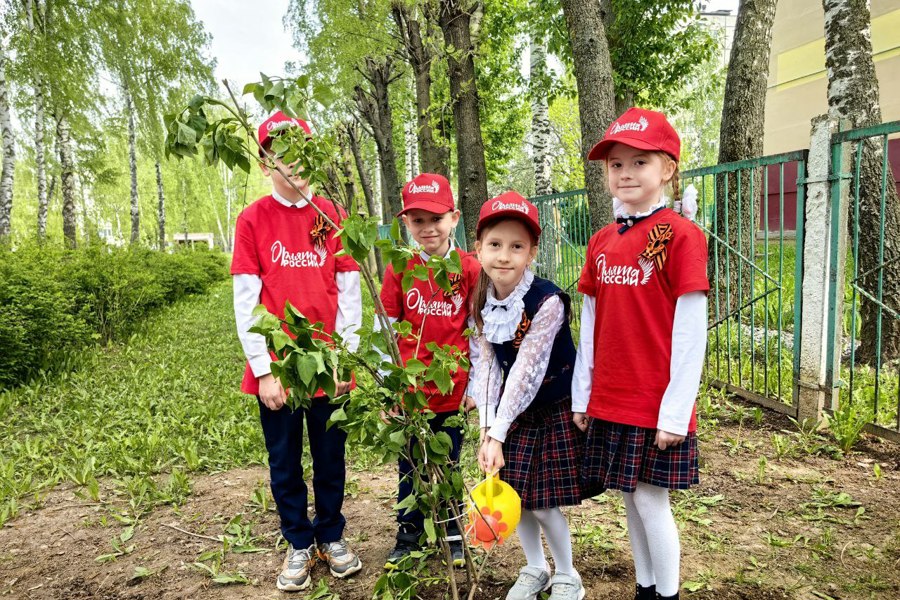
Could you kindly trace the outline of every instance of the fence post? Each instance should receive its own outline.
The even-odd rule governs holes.
[[[818,422],[822,418],[827,399],[830,404],[829,375],[829,357],[834,351],[836,315],[841,315],[843,294],[835,292],[843,287],[844,261],[837,258],[846,256],[846,203],[841,196],[846,196],[846,185],[841,185],[841,174],[846,171],[847,163],[840,146],[832,152],[831,135],[838,130],[839,121],[824,115],[813,119],[808,160],[805,211],[803,262],[800,363],[798,378],[798,421]],[[835,210],[842,212],[844,217],[834,214]]]

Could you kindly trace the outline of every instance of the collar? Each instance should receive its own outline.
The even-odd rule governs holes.
[[[533,271],[526,270],[521,280],[510,294],[502,300],[496,299],[493,283],[489,283],[487,293],[485,305],[481,312],[484,325],[483,333],[488,342],[500,344],[510,341],[514,338],[516,329],[522,318],[522,313],[524,309],[524,296],[530,288],[534,279]]]
[[[651,207],[647,211],[634,214],[629,214],[619,200],[614,198],[615,215],[617,224],[622,225],[618,230],[618,234],[622,234],[641,221],[647,218],[662,209],[667,207],[668,203],[668,197],[662,196],[660,202]]]
[[[281,195],[273,189],[271,196],[280,204],[289,208],[303,208],[310,202],[311,196],[309,198],[303,197],[296,203],[290,201]]]
[[[449,248],[447,252],[443,257],[445,259],[449,258],[451,253],[456,249],[455,239],[451,236],[449,239]],[[423,262],[427,262],[431,256],[423,250],[421,250],[419,255]]]

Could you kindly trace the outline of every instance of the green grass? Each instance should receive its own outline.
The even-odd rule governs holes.
[[[185,484],[179,474],[190,471],[215,471],[265,462],[265,448],[254,402],[238,390],[244,362],[233,322],[231,284],[229,280],[214,286],[208,294],[186,299],[145,321],[126,343],[86,351],[79,370],[41,379],[0,395],[0,500],[0,523],[15,515],[23,505],[39,504],[43,492],[58,482],[70,481],[83,486],[85,495],[101,501],[97,480],[107,476],[115,482],[115,492],[138,514],[161,502],[176,502],[185,495]]]

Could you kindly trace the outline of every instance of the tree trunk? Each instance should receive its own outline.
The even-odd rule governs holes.
[[[480,123],[479,104],[470,28],[470,16],[467,8],[462,5],[467,0],[440,0],[439,22],[448,51],[447,58],[451,100],[455,126],[457,148],[458,194],[469,249],[474,246],[476,226],[481,205],[488,199],[485,155]]]
[[[66,246],[75,249],[77,242],[75,188],[75,170],[73,150],[71,144],[71,133],[68,121],[65,116],[58,116],[57,121],[57,142],[61,171],[63,233]]]
[[[88,247],[91,243],[92,235],[90,214],[84,180],[81,176],[76,181],[81,200],[82,214],[82,243]]]
[[[347,136],[348,145],[354,161],[361,187],[362,187],[369,216],[379,216],[371,183],[361,155],[359,132],[358,128],[352,123],[348,123],[345,129]],[[375,256],[376,266],[379,277],[383,279],[384,269],[384,262],[380,251],[377,247],[373,252]]]
[[[430,91],[432,82],[431,71],[432,54],[423,41],[420,22],[411,17],[408,6],[398,1],[392,8],[392,15],[397,26],[406,52],[406,56],[414,74],[417,120],[417,135],[420,167],[423,172],[437,173],[449,178],[449,148],[437,143],[431,123],[430,113],[431,101]]]
[[[158,217],[159,239],[159,250],[165,250],[166,246],[166,221],[165,198],[161,172],[161,166],[158,159],[155,164],[158,196]]]
[[[775,15],[776,0],[741,0],[739,8],[725,87],[721,124],[718,163],[725,163],[762,156],[765,106],[772,27]],[[746,172],[741,172],[740,201],[738,191],[738,176],[718,177],[715,222],[717,236],[737,251],[727,251],[723,244],[711,241],[711,250],[718,262],[712,256],[709,262],[710,282],[718,281],[720,298],[726,305],[725,315],[739,316],[742,299],[752,297],[752,271],[744,260],[753,260],[755,234],[752,225],[760,221],[754,216],[758,209],[758,200],[749,195],[750,188],[760,193],[762,181],[760,170],[756,170],[748,177]],[[713,272],[718,263],[718,273]]]
[[[867,0],[822,0],[825,16],[825,40],[829,112],[835,118],[848,120],[854,129],[882,123],[878,82],[872,57],[870,8]],[[859,231],[858,274],[866,274],[857,285],[875,298],[879,298],[879,276],[882,287],[880,296],[884,304],[895,311],[900,311],[900,206],[892,172],[888,163],[885,209],[881,209],[882,168],[885,149],[878,137],[863,141],[856,150],[862,152],[860,171],[859,223],[855,223],[853,202],[848,206],[851,241],[855,230]],[[880,312],[878,304],[862,296],[860,300],[861,326],[860,347],[855,356],[862,363],[875,364],[879,356],[877,330]],[[900,321],[881,310],[881,363],[900,357]],[[879,243],[882,220],[884,228],[884,247]]]
[[[547,45],[545,36],[532,33],[530,44],[530,83],[532,118],[531,129],[535,186],[535,196],[552,194],[551,165],[551,157],[549,152],[551,131],[550,126],[548,101],[547,97],[546,62]]]
[[[0,38],[0,134],[2,134],[2,174],[0,174],[0,239],[8,237],[11,230],[11,219],[15,162],[14,138],[11,120],[10,105],[10,97],[8,91],[8,84],[5,74],[5,66],[7,59],[5,48]]]
[[[579,102],[585,181],[590,208],[592,229],[598,230],[612,221],[612,205],[602,161],[587,161],[587,155],[593,145],[601,139],[607,127],[614,120],[614,87],[608,46],[600,3],[595,0],[560,0],[565,15],[573,57]]]
[[[45,114],[43,84],[40,78],[36,78],[35,89],[35,132],[34,136],[35,142],[36,170],[38,210],[37,219],[37,234],[39,240],[44,240],[46,236],[46,227],[48,207],[48,200],[46,176],[45,131]]]
[[[395,148],[393,141],[393,123],[388,91],[388,86],[397,78],[393,73],[392,58],[386,57],[381,63],[370,57],[366,57],[363,75],[370,84],[370,91],[366,91],[360,85],[355,88],[355,101],[361,114],[369,125],[377,146],[381,167],[381,172],[386,202],[392,214],[402,211],[400,192],[401,185],[397,169]]]
[[[138,192],[136,148],[136,135],[133,102],[127,88],[126,91],[126,110],[128,121],[128,134],[129,156],[131,185],[130,194],[131,234],[130,240],[132,244],[139,242],[140,236],[140,210]]]

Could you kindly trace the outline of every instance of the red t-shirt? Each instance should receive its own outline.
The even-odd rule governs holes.
[[[587,411],[590,416],[608,421],[656,429],[661,401],[669,382],[673,323],[676,303],[679,296],[691,292],[708,290],[707,267],[707,242],[702,230],[693,223],[669,209],[662,209],[620,234],[618,224],[608,225],[595,234],[588,243],[586,263],[578,284],[578,292],[596,297],[596,315],[594,331],[594,367],[591,394]],[[696,430],[696,416],[693,412],[688,431]]]
[[[411,323],[413,334],[417,333],[424,322],[417,358],[428,366],[432,358],[432,352],[426,348],[426,343],[432,341],[440,345],[454,345],[463,352],[468,352],[468,340],[463,334],[467,327],[470,296],[474,291],[481,269],[480,265],[473,255],[457,250],[461,254],[462,272],[453,282],[455,293],[449,296],[437,286],[432,275],[426,282],[415,278],[409,290],[404,294],[401,283],[403,273],[396,273],[389,264],[386,270],[380,297],[388,316]],[[423,391],[429,398],[429,409],[436,413],[458,411],[468,380],[468,372],[458,368],[453,377],[454,386],[449,395],[442,395],[433,384],[429,383]],[[416,355],[417,338],[411,336],[397,340],[403,362]],[[419,255],[408,261],[407,271],[424,262]]]
[[[260,303],[277,316],[283,319],[285,302],[289,301],[312,322],[322,322],[326,332],[333,332],[336,320],[338,290],[335,273],[360,270],[358,266],[350,256],[334,257],[335,253],[342,249],[341,243],[312,207],[307,205],[300,208],[284,206],[271,196],[266,196],[250,205],[237,217],[231,275],[246,274],[258,275],[262,280]],[[316,195],[312,201],[338,225],[345,216],[342,210],[339,214],[331,202]],[[248,362],[240,390],[257,396],[259,389],[258,379],[253,375]]]

